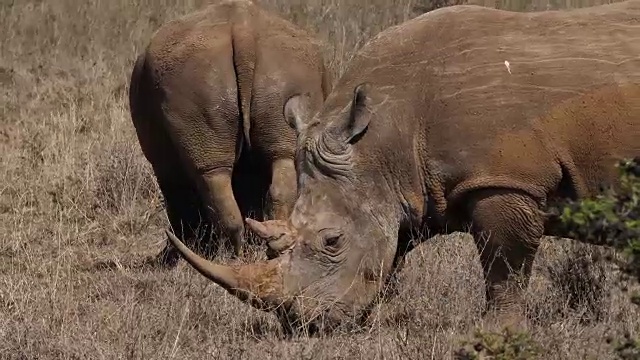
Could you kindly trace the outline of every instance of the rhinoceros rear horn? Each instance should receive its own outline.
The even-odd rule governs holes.
[[[291,248],[295,243],[295,233],[291,231],[286,221],[280,220],[272,220],[261,222],[248,218],[245,219],[248,228],[261,238],[266,240],[268,247],[272,250],[267,254],[280,254],[286,250]]]
[[[247,264],[232,266],[226,266],[213,263],[201,257],[192,251],[171,233],[166,231],[168,238],[188,263],[203,275],[217,284],[242,301],[264,311],[271,311],[286,301],[282,273],[282,265],[286,260],[281,258],[253,264]]]
[[[262,222],[257,221],[250,218],[246,218],[245,221],[249,229],[261,238],[269,240],[278,238],[287,233],[288,231],[288,225],[286,221],[280,220],[270,220]]]

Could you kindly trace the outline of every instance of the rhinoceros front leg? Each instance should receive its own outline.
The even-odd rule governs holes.
[[[528,285],[532,266],[544,229],[544,218],[536,203],[527,195],[509,190],[493,189],[476,191],[468,196],[472,223],[471,228],[480,256],[485,278],[487,303],[485,316],[500,325],[511,326],[518,325],[524,320],[525,302],[524,293]]]

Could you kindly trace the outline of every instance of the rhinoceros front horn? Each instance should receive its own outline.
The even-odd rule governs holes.
[[[260,310],[271,311],[286,302],[283,284],[282,267],[287,260],[282,258],[250,264],[229,266],[217,264],[203,258],[192,251],[170,232],[166,231],[168,238],[188,263],[204,276],[221,286],[231,294],[237,297],[242,301],[251,305]]]

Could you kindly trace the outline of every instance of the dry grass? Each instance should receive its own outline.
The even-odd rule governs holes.
[[[338,334],[325,337],[284,339],[274,318],[239,303],[183,263],[176,271],[146,271],[131,265],[159,251],[167,223],[154,177],[140,151],[128,114],[126,91],[133,58],[162,22],[201,6],[205,1],[149,0],[91,0],[84,2],[69,0],[4,0],[0,2],[0,160],[0,359],[160,358],[276,358],[280,359],[365,358],[448,358],[457,347],[457,341],[478,322],[483,300],[481,272],[473,244],[467,236],[441,237],[420,247],[410,255],[397,299],[378,308],[373,325],[353,334]],[[604,335],[638,331],[638,311],[616,287],[612,271],[589,257],[576,267],[575,254],[588,255],[597,250],[567,242],[546,243],[538,259],[530,295],[533,338],[542,344],[549,359],[613,358]],[[416,0],[265,0],[266,5],[330,40],[328,51],[335,74],[340,74],[353,51],[376,32],[415,15]],[[497,5],[530,10],[559,7],[558,1],[535,2],[499,1]]]

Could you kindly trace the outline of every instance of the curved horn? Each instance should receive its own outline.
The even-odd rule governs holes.
[[[252,264],[229,266],[216,264],[203,258],[192,251],[173,234],[166,230],[167,237],[187,262],[201,274],[219,285],[242,301],[248,303],[258,309],[266,311],[272,311],[286,301],[283,287],[282,266],[285,260],[281,258],[274,260]]]

